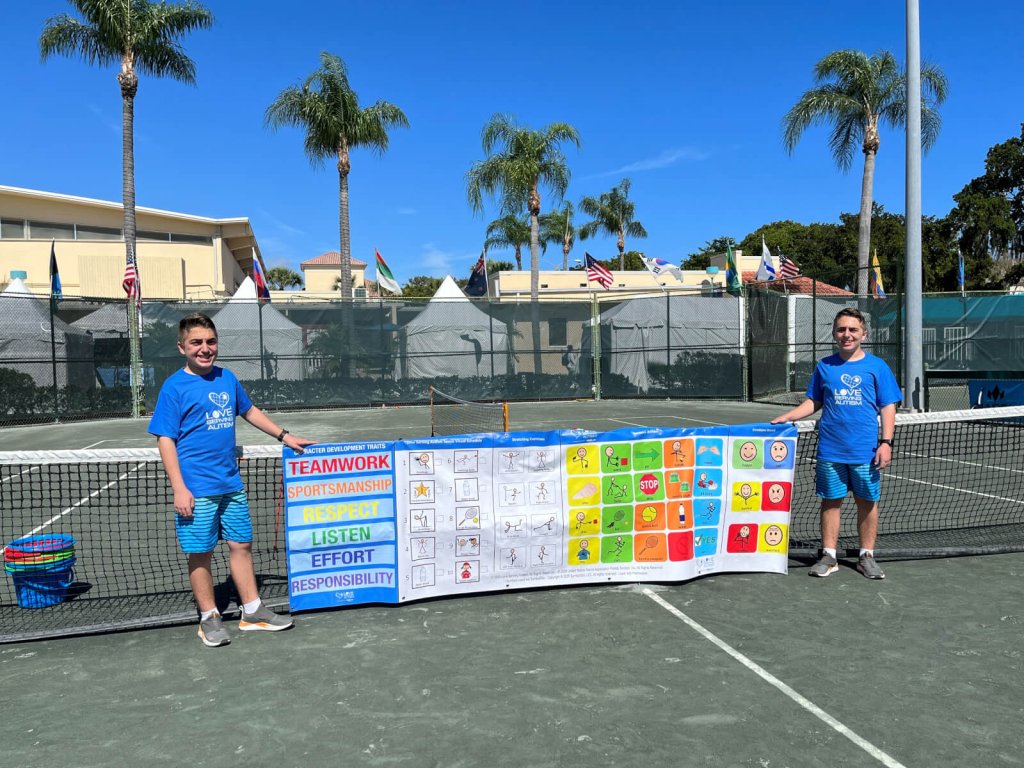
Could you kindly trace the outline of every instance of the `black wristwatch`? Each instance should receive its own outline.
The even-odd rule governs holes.
[[[884,438],[880,439],[878,445],[880,446],[883,444],[889,445],[891,449],[894,445],[894,439],[889,439]]]
[[[285,429],[282,429],[280,433],[278,434],[276,439],[279,443],[283,441],[284,437],[288,434],[289,434],[289,431]]]

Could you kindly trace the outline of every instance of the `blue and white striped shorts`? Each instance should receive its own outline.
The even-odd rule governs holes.
[[[252,541],[252,528],[246,492],[242,491],[194,499],[194,508],[192,517],[176,516],[175,528],[183,553],[203,553],[212,552],[220,539],[247,544]]]
[[[843,499],[852,491],[855,498],[870,501],[878,501],[881,493],[881,478],[879,469],[871,463],[863,464],[854,464],[826,461],[818,459],[816,469],[816,494],[820,499]]]

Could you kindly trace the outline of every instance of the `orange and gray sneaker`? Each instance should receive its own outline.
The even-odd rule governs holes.
[[[286,630],[294,625],[290,617],[278,615],[262,604],[252,613],[246,613],[243,608],[241,619],[238,626],[240,631],[277,631]]]
[[[219,647],[230,643],[231,639],[229,634],[222,624],[222,620],[219,613],[214,612],[208,619],[201,620],[198,631],[198,636],[205,645],[209,647]]]

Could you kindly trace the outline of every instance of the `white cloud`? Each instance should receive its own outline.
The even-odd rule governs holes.
[[[260,216],[264,220],[277,230],[289,235],[299,236],[303,236],[307,233],[303,230],[286,223],[282,221],[262,207],[258,212]]]
[[[665,150],[656,156],[636,161],[625,165],[617,169],[597,174],[588,178],[600,177],[632,173],[636,172],[661,169],[676,165],[685,161],[699,161],[707,158],[709,153],[693,148],[675,148]]]
[[[418,261],[423,268],[423,273],[439,277],[448,274],[460,273],[471,268],[474,261],[479,256],[468,253],[458,253],[441,250],[432,243],[427,243],[422,246],[423,252]]]

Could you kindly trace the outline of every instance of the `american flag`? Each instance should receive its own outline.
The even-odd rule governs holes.
[[[136,258],[133,250],[130,250],[126,260],[126,265],[122,284],[128,298],[132,298],[138,303],[142,301],[141,287],[141,283],[138,272]]]
[[[796,277],[800,274],[798,265],[780,252],[779,254],[780,272],[780,277],[783,279],[792,279]]]
[[[599,283],[607,290],[610,288],[614,280],[612,272],[594,258],[588,252],[585,255],[588,281],[594,281]]]

